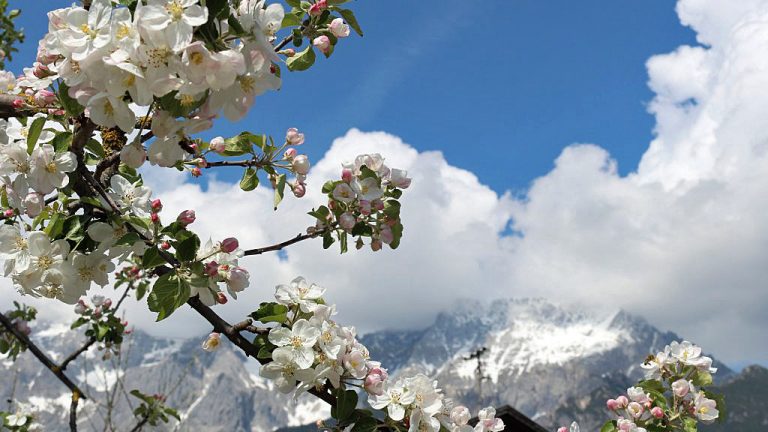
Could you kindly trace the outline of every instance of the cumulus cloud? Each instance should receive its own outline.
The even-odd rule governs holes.
[[[681,0],[677,5],[682,22],[696,30],[703,46],[687,47],[648,60],[649,85],[657,95],[648,107],[657,120],[656,135],[635,172],[623,177],[618,174],[615,161],[600,147],[586,143],[565,148],[551,172],[535,181],[523,198],[494,192],[470,172],[448,164],[440,152],[420,152],[387,133],[352,130],[337,140],[310,172],[310,191],[305,199],[287,199],[277,212],[271,210],[271,192],[265,187],[246,194],[232,184],[211,180],[205,190],[171,171],[149,171],[147,180],[164,200],[167,218],[186,208],[195,208],[199,217],[193,228],[218,240],[235,234],[246,248],[281,242],[303,231],[312,222],[306,211],[324,201],[318,189],[324,181],[339,176],[340,161],[372,151],[385,155],[389,166],[407,169],[415,181],[403,198],[404,237],[400,250],[374,253],[366,249],[339,256],[336,248],[324,252],[317,240],[294,245],[281,260],[276,253],[244,260],[252,276],[252,285],[239,300],[218,308],[233,321],[272,295],[275,286],[300,274],[329,288],[328,298],[339,305],[341,320],[369,330],[387,327],[415,327],[429,323],[437,312],[463,297],[538,296],[600,309],[622,308],[646,316],[654,325],[672,330],[703,345],[724,361],[768,363],[768,344],[763,331],[768,325],[768,315],[761,310],[768,304],[768,265],[768,128],[764,127],[768,100],[768,1]],[[200,318],[184,309],[158,326],[144,305],[128,304],[130,319],[155,332],[177,336],[200,334],[208,329]]]

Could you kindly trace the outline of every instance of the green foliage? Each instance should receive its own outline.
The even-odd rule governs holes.
[[[313,47],[309,45],[302,51],[297,53],[292,57],[288,58],[286,61],[287,68],[291,71],[303,71],[308,69],[315,63],[316,57]]]
[[[0,48],[5,54],[6,59],[12,60],[13,54],[19,50],[15,47],[16,43],[23,43],[25,39],[25,35],[23,29],[16,29],[15,20],[20,16],[21,12],[19,9],[8,10],[8,0],[0,0]],[[5,59],[0,59],[0,69],[5,69]]]
[[[337,404],[331,408],[331,416],[338,421],[340,426],[346,425],[346,421],[348,421],[354,412],[358,401],[358,394],[353,390],[344,390],[343,388],[339,388],[333,391],[337,401]]]
[[[148,297],[148,304],[151,311],[158,312],[157,321],[161,321],[169,316],[189,299],[191,290],[188,281],[174,272],[169,272],[158,278],[153,285],[152,291]]]
[[[255,320],[264,323],[276,322],[282,324],[287,320],[288,307],[274,302],[261,302],[259,309],[248,315]]]
[[[141,421],[146,419],[146,423],[152,426],[156,426],[161,423],[168,423],[171,417],[181,420],[178,411],[165,405],[165,397],[161,395],[148,395],[144,394],[138,390],[131,390],[130,394],[142,401],[141,404],[132,413]]]

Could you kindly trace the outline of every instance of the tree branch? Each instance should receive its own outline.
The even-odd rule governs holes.
[[[268,252],[274,251],[278,251],[286,247],[296,243],[323,235],[328,229],[311,234],[300,234],[293,238],[284,242],[269,246],[260,248],[245,250],[243,255],[245,256],[259,255]]]
[[[69,421],[70,431],[75,432],[77,431],[77,411],[80,395],[77,391],[73,391],[71,400]]]
[[[75,393],[80,397],[87,399],[85,395],[63,372],[51,359],[24,334],[18,330],[8,318],[2,313],[0,313],[0,324],[15,337],[28,348],[30,352],[58,378],[74,395]]]
[[[258,351],[257,347],[244,338],[236,329],[207,306],[196,296],[188,300],[186,303],[202,316],[213,326],[214,330],[224,335],[247,355],[257,359],[262,365],[267,363],[266,360],[258,358]],[[314,389],[310,389],[309,392],[332,406],[336,405],[336,398],[328,392],[327,383],[322,390]]]
[[[62,371],[66,370],[66,367],[81,354],[86,351],[96,342],[96,338],[89,338],[87,342],[77,350],[71,354],[63,361],[59,367]]]

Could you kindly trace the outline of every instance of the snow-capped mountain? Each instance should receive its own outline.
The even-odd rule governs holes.
[[[362,336],[374,359],[380,360],[393,376],[423,372],[438,379],[445,394],[470,406],[511,404],[549,429],[558,423],[558,409],[610,383],[617,384],[620,392],[624,383],[639,376],[639,362],[648,354],[679,338],[675,334],[660,332],[642,319],[620,311],[600,316],[560,307],[541,299],[497,300],[489,304],[472,301],[459,302],[450,312],[441,313],[430,327],[415,331],[384,331]],[[93,348],[84,361],[79,360],[67,371],[71,376],[88,383],[86,392],[95,400],[105,401],[111,393],[114,407],[109,418],[105,404],[84,403],[80,430],[103,430],[104,422],[111,422],[119,430],[129,430],[137,400],[125,394],[138,387],[145,393],[168,394],[168,405],[179,409],[183,421],[165,429],[184,431],[264,431],[286,426],[297,426],[328,417],[329,409],[321,402],[307,395],[296,401],[272,392],[269,383],[257,376],[257,365],[227,344],[210,355],[199,348],[203,337],[184,341],[154,338],[137,330],[126,345],[122,362],[100,360],[100,351]],[[64,425],[69,405],[68,391],[26,352],[14,365],[6,359],[0,363],[0,396],[30,402],[38,407],[42,419],[53,431]],[[32,337],[55,358],[62,358],[81,336],[64,326],[40,324]],[[477,359],[465,360],[466,356],[480,348],[486,348],[481,360],[484,379],[478,387]],[[719,363],[721,380],[732,373]]]

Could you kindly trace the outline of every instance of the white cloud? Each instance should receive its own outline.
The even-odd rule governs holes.
[[[435,313],[462,297],[538,296],[600,308],[621,307],[648,317],[654,325],[673,330],[701,344],[725,361],[768,361],[767,327],[768,281],[768,129],[765,125],[768,99],[768,1],[682,0],[677,6],[683,22],[693,27],[706,47],[685,47],[649,60],[650,87],[658,94],[649,107],[657,119],[656,134],[636,172],[621,178],[609,154],[595,145],[575,145],[565,149],[549,174],[536,180],[524,199],[498,195],[469,172],[447,164],[440,152],[418,152],[396,137],[381,132],[365,133],[354,130],[336,141],[310,173],[310,192],[304,200],[288,199],[273,213],[268,187],[244,194],[231,184],[212,181],[205,192],[168,170],[161,177],[151,171],[148,180],[164,198],[166,219],[185,208],[195,208],[199,217],[193,228],[218,238],[236,235],[245,247],[266,246],[301,233],[312,220],[304,212],[323,201],[318,189],[324,180],[338,176],[340,161],[368,151],[384,154],[390,166],[408,169],[415,181],[403,197],[406,230],[401,249],[391,252],[354,251],[340,257],[336,248],[324,252],[317,240],[292,246],[283,262],[274,254],[244,260],[252,275],[252,285],[241,299],[218,309],[233,322],[270,297],[275,286],[301,274],[330,288],[329,299],[339,305],[342,320],[366,329],[419,326],[432,321]],[[184,310],[158,326],[143,306],[130,304],[129,318],[146,328],[166,334],[197,335],[207,330],[201,319]],[[511,220],[517,236],[503,236]]]

